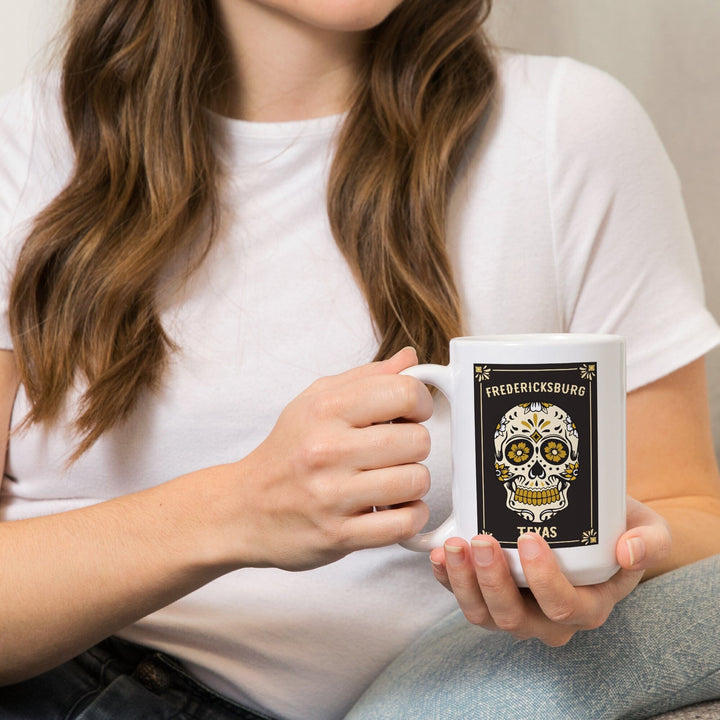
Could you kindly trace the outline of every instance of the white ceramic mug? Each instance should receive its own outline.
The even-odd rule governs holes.
[[[450,341],[450,365],[419,365],[404,372],[438,388],[450,401],[453,475],[451,516],[435,530],[418,535],[403,544],[408,549],[427,552],[454,535],[469,539],[479,534],[492,534],[501,544],[514,580],[520,586],[527,586],[517,551],[517,539],[522,533],[536,531],[549,543],[563,572],[575,586],[605,582],[618,568],[615,553],[616,542],[626,528],[625,503],[625,343],[618,335],[532,334],[455,338]]]

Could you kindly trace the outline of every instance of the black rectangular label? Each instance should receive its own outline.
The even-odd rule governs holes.
[[[478,532],[493,535],[503,547],[515,547],[519,536],[525,532],[538,532],[551,546],[570,547],[598,543],[597,451],[597,362],[571,364],[523,365],[474,364],[473,370],[475,379],[475,425]]]

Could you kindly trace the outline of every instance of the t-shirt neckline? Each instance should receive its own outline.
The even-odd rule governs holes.
[[[217,113],[211,110],[207,110],[211,117],[221,126],[226,137],[236,141],[251,140],[296,140],[301,137],[320,136],[326,136],[332,134],[341,124],[347,113],[340,113],[331,115],[299,120],[271,122],[259,121],[251,121],[231,118]]]

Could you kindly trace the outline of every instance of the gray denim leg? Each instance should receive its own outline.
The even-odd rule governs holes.
[[[345,720],[518,720],[545,720],[559,718],[598,720],[639,720],[683,705],[720,697],[720,556],[716,556],[645,582],[615,608],[608,621],[598,630],[579,633],[565,646],[553,649],[536,640],[519,641],[506,634],[470,626],[459,612],[453,613],[402,654],[372,685]]]

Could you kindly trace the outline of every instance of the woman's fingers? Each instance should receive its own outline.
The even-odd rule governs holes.
[[[518,540],[518,552],[526,579],[535,599],[546,617],[555,622],[564,623],[581,624],[584,618],[578,616],[579,604],[576,588],[572,586],[559,569],[551,549],[539,534],[533,532],[522,534]]]
[[[352,455],[347,460],[359,470],[370,470],[423,461],[428,457],[431,447],[430,434],[425,426],[414,423],[396,423],[378,425],[357,429],[351,435],[354,445],[351,451]]]
[[[615,601],[608,589],[600,585],[575,588],[562,573],[550,548],[544,540],[536,533],[526,533],[518,539],[518,549],[524,573],[531,591],[542,613],[550,622],[570,627],[587,629],[597,627],[604,622],[613,606]]]
[[[422,382],[413,377],[405,375],[381,374],[362,378],[342,386],[329,395],[330,411],[345,420],[349,425],[360,428],[401,418],[415,422],[424,422],[432,415],[433,401],[430,392]]]
[[[431,416],[433,407],[432,397],[426,386],[416,378],[398,374],[417,363],[417,357],[413,348],[406,348],[387,360],[368,364],[337,375],[321,378],[311,385],[302,395],[307,399],[311,399],[317,414],[322,418],[340,418],[353,427],[364,427],[401,418],[416,422],[423,422]]]
[[[488,535],[478,535],[471,542],[471,550],[476,580],[482,593],[488,612],[497,627],[513,633],[523,633],[527,630],[524,626],[527,622],[525,602],[511,575],[504,556],[497,540]]]
[[[382,509],[375,512],[370,511],[348,518],[344,521],[342,536],[334,541],[351,551],[359,549],[381,547],[393,544],[409,538],[420,532],[429,519],[429,511],[427,505],[419,500],[396,507]]]
[[[671,534],[667,521],[648,506],[628,496],[627,501],[627,508],[628,530],[622,535],[617,544],[616,551],[618,562],[624,569],[642,571],[656,565],[667,557],[671,548]]]
[[[469,546],[460,539],[454,538],[446,543],[443,550],[431,557],[435,577],[455,594],[458,604],[468,621],[490,630],[502,629],[519,638],[537,637],[556,645],[559,637],[565,642],[567,633],[564,628],[553,633],[551,624],[542,614],[532,600],[528,601],[514,583],[506,562],[498,544],[494,539],[486,536],[480,536],[473,539],[473,543]]]
[[[627,501],[627,518],[628,529],[620,538],[616,546],[616,558],[622,569],[606,583],[607,588],[616,603],[628,595],[640,581],[645,570],[657,565],[665,559],[671,550],[672,538],[667,521],[648,506],[628,496]]]
[[[314,475],[329,470],[338,470],[344,476],[349,478],[359,472],[421,462],[430,454],[431,440],[427,428],[417,423],[389,423],[360,428],[349,428],[341,422],[321,422],[316,424],[311,420],[304,424],[305,418],[301,416],[299,429],[297,425],[297,419],[293,418],[294,427],[289,428],[293,441],[299,441],[299,451],[294,462],[305,473]]]
[[[452,538],[445,543],[444,547],[445,567],[450,585],[460,607],[468,621],[474,624],[486,626],[491,622],[491,617],[476,575],[469,546],[466,542],[458,538]]]
[[[360,512],[369,507],[381,507],[398,505],[422,499],[428,492],[430,488],[430,473],[424,465],[417,463],[408,464],[363,472],[348,481],[347,496],[344,500],[344,505],[341,509],[349,514]]]
[[[434,548],[431,552],[429,556],[433,573],[437,581],[445,587],[448,591],[452,592],[452,587],[450,583],[445,563],[444,549],[440,548]]]

